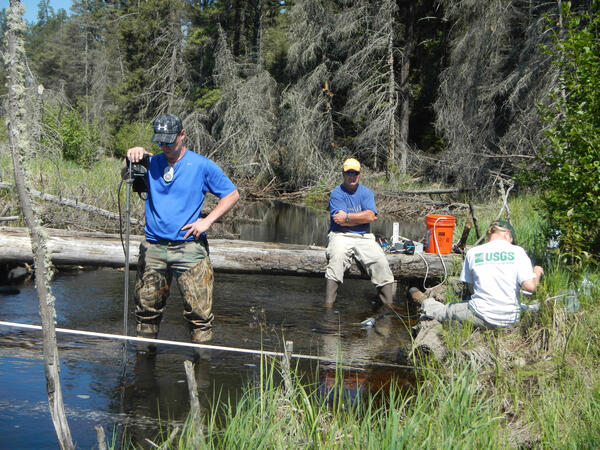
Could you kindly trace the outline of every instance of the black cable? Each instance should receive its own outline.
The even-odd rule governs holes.
[[[119,223],[119,230],[120,238],[123,250],[125,256],[127,252],[126,251],[123,236],[122,221],[123,223],[121,205],[120,195],[124,179],[121,179],[118,189],[118,201]]]

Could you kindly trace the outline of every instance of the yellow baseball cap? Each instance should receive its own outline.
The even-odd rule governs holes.
[[[353,171],[360,172],[361,168],[359,161],[353,158],[348,158],[343,164],[343,170],[344,172],[349,171]]]

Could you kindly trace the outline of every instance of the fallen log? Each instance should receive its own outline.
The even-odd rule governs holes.
[[[29,191],[32,197],[42,199],[62,206],[66,206],[100,215],[109,219],[120,220],[119,214],[96,207],[79,201],[61,197],[41,192],[31,188]],[[5,182],[0,182],[0,189],[8,189],[12,188],[12,184]],[[137,219],[131,218],[131,223],[136,224],[138,223]]]
[[[412,358],[423,355],[432,355],[438,361],[443,361],[447,353],[447,347],[441,337],[443,333],[443,328],[441,323],[436,320],[423,320],[418,323],[417,327],[418,331],[413,343],[413,347],[408,358]]]
[[[310,276],[323,276],[326,268],[325,247],[236,240],[210,239],[210,257],[215,271],[233,273],[297,275]],[[113,234],[46,229],[48,235],[47,244],[52,262],[56,265],[75,265],[101,267],[124,267],[125,260],[122,242],[119,235]],[[422,279],[426,276],[431,279],[444,277],[444,267],[439,256],[435,254],[407,255],[396,253],[387,253],[387,258],[396,279]],[[0,263],[15,263],[32,262],[31,242],[26,228],[0,227]],[[130,265],[134,269],[137,264],[139,246],[143,236],[131,236]],[[451,271],[460,256],[456,254],[442,255],[446,267]],[[367,278],[355,262],[346,275],[353,278]]]
[[[423,190],[389,191],[387,192],[393,195],[395,194],[400,195],[428,195],[437,194],[456,193],[460,193],[467,192],[473,190],[473,188],[449,188],[447,189],[435,189]]]

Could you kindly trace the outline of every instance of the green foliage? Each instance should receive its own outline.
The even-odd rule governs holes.
[[[116,157],[125,157],[127,149],[137,146],[141,146],[149,149],[153,146],[151,141],[153,134],[153,130],[151,125],[146,122],[134,122],[132,123],[126,124],[118,130],[115,136],[112,152]]]
[[[214,69],[215,60],[213,52],[216,39],[218,35],[219,23],[219,18],[224,17],[223,6],[220,2],[210,2],[209,4],[202,7],[197,6],[189,9],[190,23],[190,29],[186,39],[184,50],[185,59],[188,63],[188,68],[190,79],[194,85],[204,86],[205,85],[213,86],[211,82],[211,76]]]
[[[215,104],[219,99],[221,95],[220,89],[198,88],[196,92],[194,105],[196,109],[203,109],[207,110]]]
[[[98,151],[100,138],[98,129],[95,125],[90,123],[86,124],[76,110],[68,109],[64,109],[57,107],[47,107],[42,121],[44,126],[44,133],[42,137],[42,144],[47,147],[60,149],[64,159],[73,161],[85,168],[89,168],[98,160]]]
[[[281,14],[276,17],[274,26],[267,29],[264,34],[264,55],[265,65],[267,69],[273,77],[279,83],[283,83],[287,81],[287,75],[285,69],[287,62],[287,55],[290,44],[287,34],[288,18],[288,14]]]
[[[310,206],[322,209],[326,209],[328,204],[331,189],[323,179],[320,182],[312,187],[306,195],[304,199],[304,203]]]
[[[561,88],[554,93],[554,105],[540,108],[543,121],[546,125],[547,144],[539,154],[546,170],[529,173],[533,180],[545,194],[542,200],[543,210],[551,226],[560,230],[563,250],[577,257],[598,256],[600,249],[600,92],[600,42],[597,38],[600,28],[600,12],[596,11],[593,15],[573,15],[567,10],[568,2],[565,9],[565,22],[564,37],[556,35],[554,48],[547,50],[561,70]]]
[[[118,86],[115,98],[120,113],[114,120],[119,128],[122,124],[130,121],[141,120],[145,117],[152,117],[160,104],[165,98],[166,94],[147,96],[150,85],[157,89],[155,83],[169,77],[164,72],[171,69],[163,58],[167,48],[169,38],[175,35],[174,29],[169,33],[164,32],[171,27],[178,26],[171,22],[172,12],[181,9],[183,2],[176,0],[149,0],[144,2],[131,2],[127,5],[125,15],[126,19],[121,21],[119,26],[120,42],[126,65],[125,75]],[[162,61],[162,70],[159,76],[149,69],[160,61]]]

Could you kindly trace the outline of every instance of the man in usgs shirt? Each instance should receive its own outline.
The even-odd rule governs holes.
[[[538,286],[543,270],[540,266],[533,266],[524,249],[514,244],[514,230],[508,222],[495,221],[486,232],[488,243],[470,249],[467,253],[460,277],[461,281],[467,285],[472,295],[469,301],[449,304],[445,305],[431,298],[426,299],[421,303],[424,316],[441,322],[453,320],[471,322],[479,328],[494,328],[511,326],[519,321],[521,309],[520,298],[520,289],[533,293]]]

